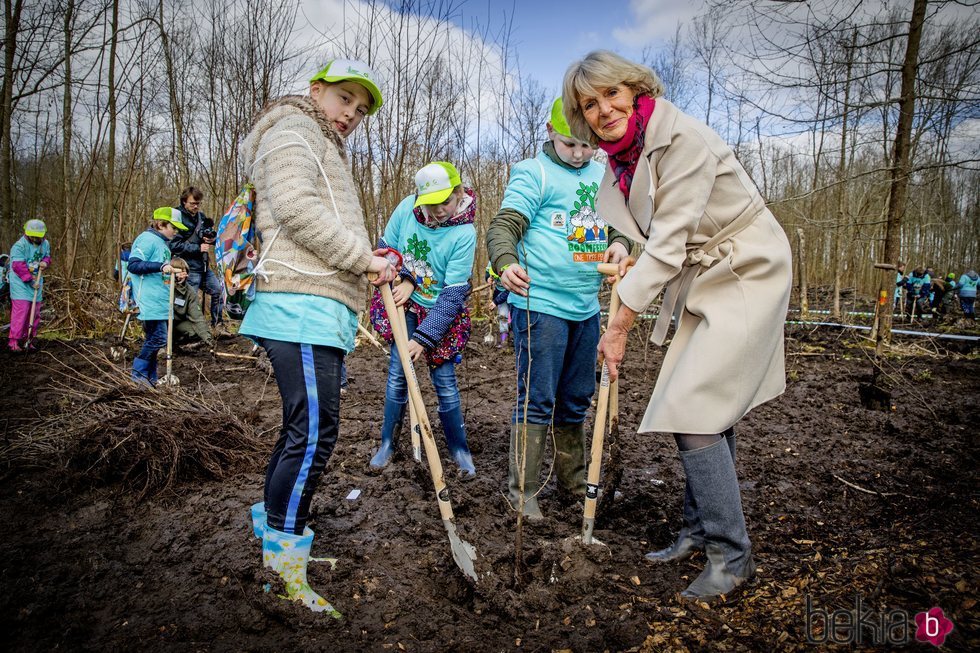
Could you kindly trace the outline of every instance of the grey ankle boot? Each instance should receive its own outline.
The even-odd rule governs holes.
[[[538,505],[536,495],[540,488],[540,475],[545,446],[549,425],[526,424],[527,433],[526,454],[524,462],[524,514],[529,521],[541,521],[543,517]],[[518,455],[520,454],[519,437],[522,433],[524,428],[523,423],[512,424],[509,457],[509,500],[514,509],[518,509],[520,496]]]
[[[683,512],[683,524],[675,542],[665,549],[648,553],[644,557],[650,562],[670,562],[688,560],[695,552],[704,550],[704,531],[701,525],[696,506],[692,493],[689,480],[686,479]]]
[[[566,491],[575,496],[584,497],[586,492],[586,474],[585,451],[586,439],[584,422],[575,424],[554,424],[554,430],[556,457],[556,470],[559,483]]]
[[[679,452],[703,528],[707,563],[704,570],[680,596],[687,599],[710,600],[729,593],[756,572],[751,552],[751,544],[746,531],[735,467],[727,442],[719,441],[712,445],[698,449]]]

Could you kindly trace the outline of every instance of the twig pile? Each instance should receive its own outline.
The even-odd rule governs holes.
[[[15,431],[0,450],[0,460],[11,466],[59,468],[74,472],[75,480],[89,488],[117,482],[140,499],[169,490],[182,481],[222,478],[231,473],[259,466],[266,447],[250,426],[246,424],[215,394],[210,396],[181,389],[153,390],[130,381],[127,372],[117,367],[100,351],[79,351],[93,366],[85,372],[56,366],[48,367],[55,373],[53,385],[60,395],[61,412],[33,422]]]

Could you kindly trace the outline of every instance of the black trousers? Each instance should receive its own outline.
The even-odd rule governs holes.
[[[276,530],[301,535],[307,525],[311,500],[323,471],[336,444],[339,428],[340,380],[344,353],[341,349],[260,338],[260,342],[270,358],[283,404],[283,425],[268,466],[264,497],[269,525]]]

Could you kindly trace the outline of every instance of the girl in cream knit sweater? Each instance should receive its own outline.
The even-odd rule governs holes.
[[[381,108],[382,97],[371,70],[361,62],[335,59],[311,79],[309,96],[287,96],[271,103],[259,114],[240,151],[256,190],[255,223],[264,240],[256,297],[245,316],[239,332],[257,341],[269,355],[283,402],[283,425],[268,467],[263,501],[252,506],[254,534],[263,539],[263,563],[281,575],[289,599],[301,601],[313,611],[341,615],[330,603],[310,588],[305,575],[314,533],[307,525],[312,496],[337,440],[339,428],[340,372],[345,353],[352,350],[368,272],[376,273],[375,286],[392,281],[397,274],[393,266],[371,249],[343,141],[365,117]]]

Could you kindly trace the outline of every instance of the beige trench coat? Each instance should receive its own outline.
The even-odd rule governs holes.
[[[646,131],[643,155],[638,162],[627,203],[611,170],[608,166],[597,197],[598,214],[609,224],[644,247],[639,259],[618,286],[624,305],[643,313],[666,287],[665,306],[670,296],[680,294],[675,311],[679,320],[638,432],[718,433],[731,426],[754,407],[781,394],[785,388],[784,357],[784,324],[791,286],[792,268],[790,246],[784,233],[732,151],[711,128],[680,111],[664,98],[658,98]],[[661,330],[665,329],[671,315],[662,309]]]

